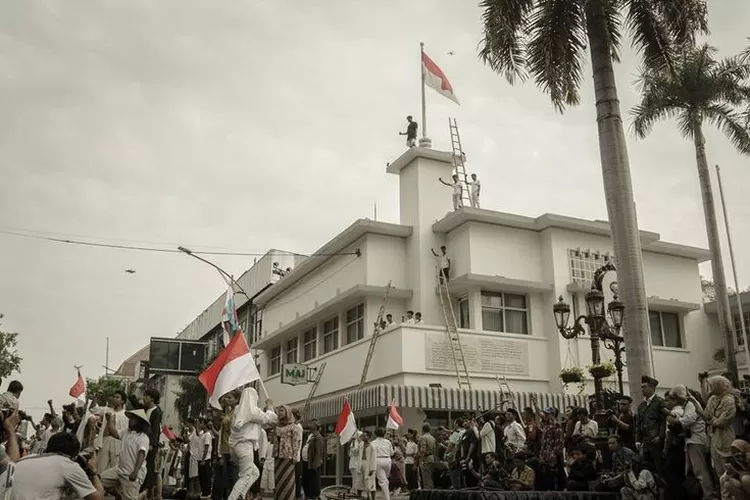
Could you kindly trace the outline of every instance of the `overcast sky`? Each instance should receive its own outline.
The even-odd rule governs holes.
[[[271,247],[310,253],[358,217],[371,217],[376,202],[380,220],[398,221],[397,177],[384,174],[384,164],[403,152],[404,115],[419,115],[419,41],[448,76],[463,106],[459,106],[428,90],[428,130],[436,149],[450,148],[447,117],[457,117],[471,169],[483,178],[483,207],[531,216],[549,212],[587,218],[606,218],[589,70],[584,78],[583,105],[560,116],[532,83],[512,87],[477,60],[481,11],[471,2],[424,0],[397,3],[333,0],[320,2],[155,0],[18,0],[0,3],[0,230],[21,230],[45,235],[80,236],[111,243],[188,245],[196,249],[225,249],[262,253]],[[64,403],[78,363],[89,378],[103,374],[106,336],[111,339],[110,364],[113,368],[155,336],[174,336],[225,289],[213,270],[185,256],[83,247],[0,235],[0,308],[3,330],[19,331],[25,405],[38,414],[48,397]],[[674,123],[663,123],[645,142],[628,137],[640,227],[661,233],[663,240],[698,246],[707,244],[692,145],[678,135]],[[708,131],[709,163],[722,165],[742,284],[750,285],[747,221],[750,215],[748,159],[739,156],[719,134]],[[750,32],[750,2],[711,2],[711,42],[727,55],[741,50]],[[635,56],[626,49],[623,63],[616,68],[624,112],[637,102]],[[252,257],[224,257],[215,260],[237,275],[252,264]]]

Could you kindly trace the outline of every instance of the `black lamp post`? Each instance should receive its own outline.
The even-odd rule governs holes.
[[[602,282],[605,274],[616,269],[611,262],[596,270],[591,289],[585,296],[587,314],[575,318],[572,326],[568,327],[571,309],[561,295],[558,301],[553,307],[556,325],[563,338],[570,340],[586,333],[586,329],[584,325],[588,325],[591,343],[592,363],[596,365],[601,363],[599,342],[601,340],[606,348],[612,350],[615,356],[615,365],[620,393],[623,394],[623,387],[622,374],[625,364],[622,360],[622,354],[625,350],[623,337],[619,334],[622,324],[624,309],[624,304],[618,300],[616,294],[605,310],[604,295],[602,288]],[[596,411],[603,410],[602,387],[602,377],[594,375],[594,387],[596,406]],[[608,312],[611,319],[611,326],[605,317]]]

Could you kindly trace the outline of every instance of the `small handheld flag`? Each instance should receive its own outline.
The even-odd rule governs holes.
[[[340,443],[345,444],[351,441],[357,430],[356,425],[356,421],[349,402],[348,399],[345,399],[343,405],[341,413],[339,417],[335,428],[335,432],[340,438]]]
[[[69,395],[75,399],[80,399],[85,396],[86,389],[86,385],[85,381],[78,369],[77,375],[77,379],[74,385],[69,389]]]
[[[404,424],[403,420],[396,408],[396,403],[393,399],[389,407],[388,420],[386,426],[387,429],[391,429],[396,430]]]

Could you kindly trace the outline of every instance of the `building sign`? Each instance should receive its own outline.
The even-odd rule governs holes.
[[[460,338],[468,372],[524,376],[529,376],[529,356],[527,343],[486,336],[464,336]],[[427,370],[437,370],[456,371],[450,343],[446,333],[425,333],[425,365]]]
[[[302,364],[283,364],[281,372],[281,383],[294,386],[308,384],[308,369],[306,365]]]

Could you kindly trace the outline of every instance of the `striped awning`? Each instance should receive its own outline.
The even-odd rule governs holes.
[[[336,418],[340,413],[344,400],[347,396],[354,412],[372,409],[385,409],[393,399],[401,407],[416,407],[424,410],[483,411],[512,408],[522,409],[531,405],[532,396],[536,396],[538,407],[543,408],[552,406],[561,410],[568,406],[588,407],[587,396],[583,395],[519,392],[509,394],[496,390],[463,389],[397,385],[385,385],[381,384],[353,391],[347,394],[341,394],[312,401],[306,419],[325,419]],[[295,405],[301,409],[303,404]]]

